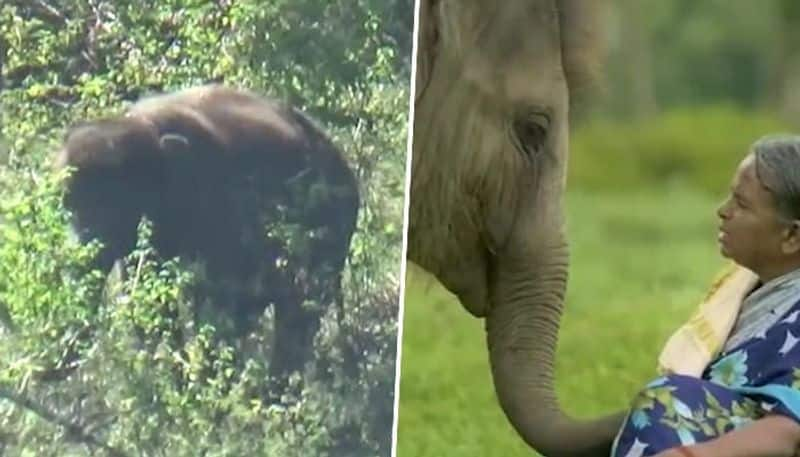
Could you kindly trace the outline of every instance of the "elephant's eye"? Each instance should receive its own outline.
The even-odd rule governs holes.
[[[548,116],[542,113],[536,112],[530,112],[517,116],[513,125],[514,134],[521,150],[529,159],[534,159],[541,154],[543,149],[549,128],[550,120]]]

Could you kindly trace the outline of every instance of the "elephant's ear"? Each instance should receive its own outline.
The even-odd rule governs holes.
[[[577,91],[592,88],[597,89],[600,85],[602,75],[600,69],[608,54],[608,38],[603,23],[609,13],[610,3],[606,0],[559,0],[558,5],[562,47],[562,60],[570,91],[573,97]]]
[[[438,49],[440,43],[439,34],[440,29],[438,8],[441,0],[420,0],[418,6],[419,10],[418,15],[417,51],[416,60],[416,88],[415,101],[419,101],[428,84],[429,84]]]

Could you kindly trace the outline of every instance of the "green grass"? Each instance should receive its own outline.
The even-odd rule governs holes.
[[[724,263],[716,248],[716,201],[705,195],[682,190],[622,195],[574,192],[567,197],[571,260],[566,311],[562,322],[556,367],[557,392],[566,410],[575,416],[587,418],[624,408],[638,389],[655,375],[656,357],[668,335],[689,316]],[[402,348],[398,457],[517,456],[534,455],[507,423],[495,398],[488,367],[482,321],[473,318],[438,286],[424,286],[424,280],[412,280],[407,283]]]

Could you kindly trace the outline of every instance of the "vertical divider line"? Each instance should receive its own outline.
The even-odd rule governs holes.
[[[412,43],[411,68],[408,117],[407,126],[406,171],[405,177],[404,202],[403,240],[400,276],[400,290],[398,308],[398,315],[396,349],[395,378],[391,457],[397,457],[397,445],[399,417],[399,405],[401,370],[403,324],[406,280],[407,258],[407,251],[409,220],[410,193],[412,162],[413,138],[413,127],[415,108],[414,104],[416,87],[417,55],[419,43],[420,4],[422,0],[415,0],[414,17],[414,26]]]

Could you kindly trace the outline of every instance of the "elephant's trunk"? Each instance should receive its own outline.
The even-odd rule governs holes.
[[[622,412],[594,421],[577,421],[567,416],[560,408],[554,389],[554,358],[567,278],[568,253],[566,244],[559,235],[559,241],[550,243],[543,251],[537,248],[535,265],[531,260],[531,253],[509,253],[497,267],[493,297],[494,304],[486,322],[491,366],[496,390],[501,406],[511,423],[528,444],[547,457],[608,457],[610,448],[623,419]]]

